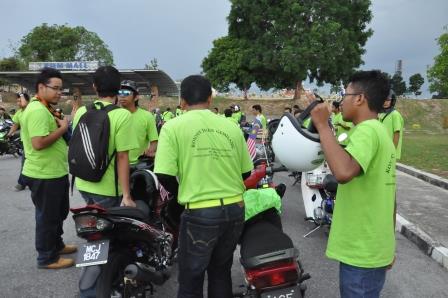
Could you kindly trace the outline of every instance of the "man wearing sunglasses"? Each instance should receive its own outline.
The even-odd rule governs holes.
[[[130,80],[121,81],[121,88],[118,93],[118,102],[120,106],[126,109],[131,113],[132,123],[132,132],[137,137],[138,147],[129,151],[129,161],[131,165],[137,163],[140,156],[145,155],[150,157],[154,157],[156,152],[158,136],[156,125],[155,118],[152,114],[138,106],[138,91],[136,83]]]
[[[22,139],[26,156],[22,172],[25,182],[31,191],[31,197],[35,208],[36,232],[35,246],[38,253],[37,262],[38,268],[57,269],[69,267],[74,264],[72,259],[59,257],[63,254],[70,254],[76,252],[76,245],[65,245],[62,239],[63,229],[63,222],[67,217],[69,209],[69,188],[67,154],[67,145],[62,137],[68,129],[68,121],[54,116],[51,111],[61,98],[62,90],[62,77],[60,71],[50,68],[44,68],[38,76],[36,84],[36,97],[31,100],[20,119]]]

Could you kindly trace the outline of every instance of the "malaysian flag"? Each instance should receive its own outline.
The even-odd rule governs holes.
[[[261,127],[261,122],[256,118],[252,126],[252,128],[249,134],[247,141],[248,150],[251,158],[254,161],[256,157],[256,140],[259,128]]]

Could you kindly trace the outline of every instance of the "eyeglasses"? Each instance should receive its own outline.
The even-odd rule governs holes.
[[[120,96],[124,97],[132,95],[134,93],[130,90],[124,89],[120,89],[118,92],[118,96]]]
[[[353,96],[360,95],[363,93],[346,93],[342,95],[342,100],[345,99],[346,96]]]
[[[58,86],[54,86],[46,85],[45,86],[57,92],[62,92],[63,90],[63,88]]]

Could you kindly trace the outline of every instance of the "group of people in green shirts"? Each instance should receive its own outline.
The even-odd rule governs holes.
[[[155,156],[155,172],[164,188],[175,196],[184,209],[180,218],[178,260],[179,264],[178,297],[202,297],[204,277],[207,271],[209,297],[232,297],[231,271],[233,256],[244,222],[243,180],[250,175],[253,165],[242,131],[239,126],[226,119],[233,116],[222,117],[209,110],[212,103],[212,90],[210,82],[200,75],[189,76],[181,82],[181,108],[189,112],[165,122],[158,136],[154,116],[138,106],[138,89],[133,81],[121,82],[119,71],[109,65],[95,70],[93,86],[98,96],[97,101],[104,105],[117,104],[123,107],[109,112],[110,125],[109,154],[117,152],[100,182],[91,182],[76,178],[75,185],[87,203],[94,203],[107,207],[120,205],[136,207],[129,190],[129,164],[137,163],[139,155]],[[393,264],[395,247],[394,228],[395,181],[395,162],[398,154],[386,125],[389,121],[394,125],[403,124],[392,111],[378,119],[378,115],[386,106],[391,82],[379,71],[360,71],[351,77],[341,104],[342,121],[353,123],[345,147],[341,147],[328,124],[330,112],[326,104],[319,104],[311,111],[311,118],[319,133],[322,147],[330,169],[340,183],[327,250],[327,256],[340,262],[340,289],[342,297],[378,297],[385,281],[386,269]],[[62,224],[68,215],[69,195],[67,144],[63,137],[69,126],[67,119],[55,117],[51,107],[57,104],[61,97],[63,77],[56,69],[44,68],[39,75],[36,84],[36,96],[31,99],[19,120],[26,157],[22,173],[36,209],[36,237],[37,263],[39,268],[56,269],[72,266],[73,260],[60,256],[77,251],[75,246],[65,244],[62,239]],[[260,126],[266,128],[267,122],[259,105],[253,105],[252,111]],[[75,127],[86,109],[81,106],[74,114],[72,126]],[[119,194],[115,192],[114,167],[117,162]],[[402,132],[394,126],[390,129],[394,137]],[[235,118],[243,113],[234,107]]]

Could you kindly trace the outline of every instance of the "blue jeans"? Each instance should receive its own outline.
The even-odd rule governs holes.
[[[39,266],[44,266],[52,263],[58,260],[59,256],[59,251],[65,247],[64,243],[62,239],[63,229],[63,222],[67,217],[69,210],[69,185],[68,176],[51,179],[37,179],[24,176],[25,184],[31,191],[31,196],[35,209],[35,219],[36,223],[35,238],[35,246],[38,253],[37,262]]]
[[[179,270],[178,279],[179,285],[177,298],[199,298],[203,297],[203,287],[205,272],[207,272],[208,280],[208,297],[217,298],[221,297],[224,298],[233,297],[232,292],[231,269],[233,262],[233,255],[244,224],[244,208],[243,203],[238,203],[216,207],[197,209],[185,209],[181,217],[181,221],[179,235],[179,247],[178,256]]]
[[[84,191],[80,191],[81,194],[87,205],[96,204],[107,209],[107,208],[120,206],[121,200],[121,196],[117,197],[113,196],[106,196],[97,194],[89,193]]]
[[[386,276],[386,267],[376,268],[361,268],[342,263],[340,263],[340,271],[339,275],[340,281],[340,293],[342,298],[378,298],[384,285]]]

